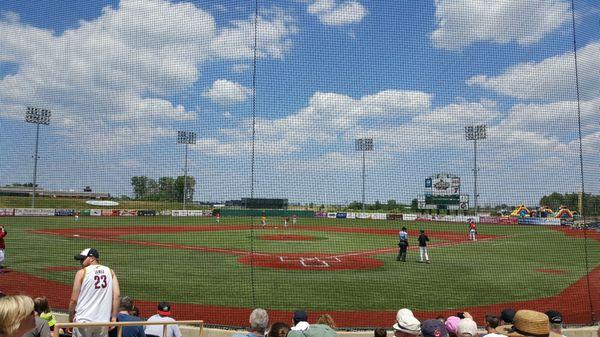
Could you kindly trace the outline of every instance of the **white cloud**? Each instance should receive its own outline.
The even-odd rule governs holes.
[[[460,50],[475,42],[491,42],[504,44],[515,41],[522,45],[529,45],[538,41],[570,20],[570,3],[565,0],[491,1],[469,0],[435,0],[437,26],[431,37],[434,45],[439,48],[450,50]]]
[[[243,64],[234,64],[232,67],[232,71],[238,73],[243,73],[251,69],[252,68],[249,64],[245,64],[241,63]]]
[[[483,75],[474,76],[467,81],[468,85],[480,86],[497,92],[501,94],[522,99],[529,99],[549,101],[558,101],[576,98],[576,91],[574,57],[573,52],[548,58],[537,63],[531,62],[518,64],[509,68],[505,73],[495,77]],[[590,99],[598,96],[600,92],[600,42],[593,42],[580,49],[578,53],[578,69],[581,99]]]
[[[307,9],[309,13],[317,16],[320,22],[327,25],[338,26],[361,22],[368,12],[362,4],[355,0],[338,3],[334,0],[316,0],[311,4],[309,5]]]
[[[5,14],[0,20],[0,61],[17,62],[18,72],[0,79],[0,112],[10,118],[21,119],[26,105],[35,105],[50,108],[53,112],[53,123],[69,143],[102,151],[114,151],[117,146],[132,146],[151,143],[164,137],[171,136],[178,122],[195,120],[196,112],[172,103],[164,97],[173,96],[192,87],[200,77],[199,68],[209,60],[235,60],[246,61],[251,58],[254,44],[252,24],[254,17],[237,21],[223,28],[217,26],[213,17],[206,11],[186,2],[173,3],[163,0],[122,0],[117,7],[106,6],[98,18],[80,22],[78,26],[57,35],[50,31],[22,24],[16,14]],[[290,36],[296,31],[292,18],[279,11],[262,12],[259,18],[259,50],[261,57],[282,57],[292,44]],[[84,137],[79,133],[81,129],[86,131]],[[139,134],[138,130],[144,130],[145,134]]]
[[[202,95],[220,104],[227,105],[242,102],[246,100],[252,93],[252,89],[247,88],[238,83],[222,79],[221,79],[214,82],[211,88],[207,89]]]

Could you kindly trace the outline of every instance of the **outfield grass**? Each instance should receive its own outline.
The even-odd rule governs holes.
[[[77,266],[72,255],[91,245],[99,249],[103,263],[113,268],[119,277],[123,294],[150,301],[166,300],[176,302],[242,307],[252,307],[252,281],[258,305],[274,309],[347,310],[397,310],[399,305],[419,310],[431,310],[532,299],[554,295],[585,275],[584,241],[544,227],[523,226],[479,225],[479,234],[501,235],[506,237],[486,242],[468,243],[430,249],[431,265],[417,263],[418,251],[409,251],[409,263],[395,262],[397,236],[323,231],[316,228],[322,226],[357,228],[398,229],[406,224],[410,231],[425,228],[435,243],[437,231],[467,234],[466,224],[438,223],[416,223],[366,220],[300,219],[299,224],[309,228],[281,228],[282,219],[268,219],[273,224],[277,222],[279,229],[247,229],[159,234],[126,235],[119,238],[158,243],[237,250],[253,250],[263,253],[340,253],[390,248],[392,251],[372,256],[384,262],[383,266],[372,270],[334,271],[287,270],[249,266],[237,263],[237,255],[143,245],[132,245],[73,237],[64,237],[32,233],[36,229],[81,228],[106,228],[106,236],[110,235],[111,229],[127,226],[180,226],[215,225],[215,220],[210,218],[141,217],[117,218],[83,217],[76,223],[72,217],[53,217],[49,218],[0,218],[7,227],[7,264],[13,269],[67,284],[72,282],[74,271],[44,271],[46,267]],[[263,234],[280,234],[315,236],[316,241],[268,241],[258,239]],[[600,243],[588,240],[588,256],[592,268],[600,264]],[[258,224],[258,218],[222,218],[221,226]],[[562,274],[540,273],[538,269],[561,270]],[[412,235],[411,244],[416,245]]]

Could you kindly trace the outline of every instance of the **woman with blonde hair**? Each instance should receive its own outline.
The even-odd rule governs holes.
[[[323,314],[317,319],[316,324],[323,324],[328,326],[333,329],[335,329],[337,328],[335,323],[332,317],[328,314]]]
[[[30,297],[22,295],[16,295],[14,296],[7,296],[0,298],[0,337],[20,337],[27,332],[35,328],[35,321],[34,302]]]

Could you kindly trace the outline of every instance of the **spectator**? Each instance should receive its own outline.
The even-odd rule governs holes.
[[[557,311],[551,310],[544,313],[548,316],[549,320],[549,327],[551,331],[555,333],[564,337],[565,337],[562,332],[562,328],[563,320],[562,315]]]
[[[34,299],[34,306],[36,313],[39,317],[47,322],[50,329],[52,331],[54,330],[54,326],[56,322],[54,315],[50,309],[47,298],[45,297],[38,297]]]
[[[316,324],[323,324],[328,326],[332,328],[332,329],[336,329],[337,328],[333,319],[329,314],[324,314],[318,317]]]
[[[33,301],[30,297],[22,295],[16,295],[14,296],[5,296],[0,298],[0,337],[20,337],[27,332],[35,328],[35,314]]]
[[[448,333],[445,327],[444,323],[437,319],[431,319],[423,322],[421,326],[421,331],[422,337],[448,337]]]
[[[420,254],[420,262],[423,263],[423,262],[430,263],[429,256],[428,258],[427,244],[430,240],[423,229],[421,229],[420,232],[418,239]]]
[[[277,322],[272,325],[268,334],[268,337],[286,337],[290,329],[289,325],[283,322]]]
[[[47,321],[43,319],[42,319],[36,315],[35,320],[35,325],[34,329],[31,330],[23,335],[22,337],[51,337],[51,331]]]
[[[412,337],[417,336],[421,334],[421,324],[419,320],[415,317],[411,310],[404,308],[398,311],[396,317],[396,321],[393,326],[394,332],[395,337]]]
[[[302,331],[306,330],[311,326],[308,322],[308,317],[306,312],[302,310],[297,310],[293,313],[292,320],[293,326],[291,327],[291,331]]]
[[[387,335],[387,330],[381,327],[378,327],[374,329],[374,337],[386,337]]]
[[[461,319],[457,327],[457,336],[460,337],[477,337],[478,335],[477,325],[475,321],[471,318],[470,317],[466,317],[462,319]]]
[[[513,324],[514,317],[516,313],[516,310],[512,308],[506,308],[501,311],[500,317],[500,321],[499,325],[506,325]]]
[[[131,315],[136,317],[140,317],[140,315],[139,308],[135,306],[131,309],[130,314]]]
[[[140,321],[142,320],[138,317],[131,315],[131,311],[133,310],[133,302],[131,298],[125,295],[120,301],[117,317],[117,322],[123,322]],[[122,337],[146,337],[145,332],[143,326],[122,326]],[[118,337],[118,327],[109,332],[109,337]]]
[[[445,324],[446,329],[451,337],[455,337],[457,335],[457,331],[458,323],[460,322],[460,318],[456,316],[451,316],[446,319]]]
[[[236,334],[232,337],[259,337],[264,336],[268,326],[269,322],[269,316],[265,309],[257,308],[252,311],[249,317],[250,329],[249,333],[244,335],[245,334]]]
[[[168,323],[176,321],[171,317],[171,305],[167,302],[159,302],[157,309],[157,313],[149,318],[148,318],[147,322],[166,322]],[[149,325],[145,327],[145,333],[147,337],[163,337],[163,325]],[[168,324],[167,327],[167,333],[166,337],[180,337],[182,336],[179,328],[177,324]]]
[[[97,250],[93,248],[87,248],[74,257],[81,263],[82,269],[76,273],[71,297],[69,304],[69,322],[115,322],[119,306],[120,292],[119,284],[115,273],[109,268],[99,264],[99,254]],[[73,328],[73,337],[104,337],[108,336],[108,327]]]
[[[547,315],[540,312],[529,310],[518,310],[514,316],[514,323],[511,325],[502,325],[497,328],[498,333],[506,336],[517,337],[537,337],[542,336],[557,337],[561,336],[549,330],[549,320]]]
[[[497,316],[489,314],[485,316],[485,327],[486,333],[483,337],[500,337],[503,335],[498,334],[496,329],[499,325],[500,320]]]

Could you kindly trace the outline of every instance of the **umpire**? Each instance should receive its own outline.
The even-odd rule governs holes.
[[[399,244],[398,242],[399,249],[399,253],[396,260],[399,261],[406,262],[406,258],[408,245],[408,235],[406,231],[407,229],[406,227],[402,227],[402,229],[399,233]]]

